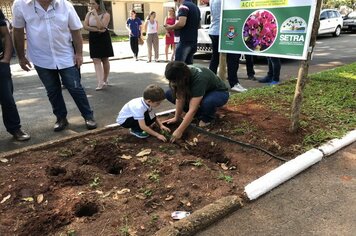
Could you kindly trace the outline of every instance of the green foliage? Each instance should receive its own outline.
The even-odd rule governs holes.
[[[355,114],[356,110],[356,63],[315,74],[310,75],[306,86],[303,93],[303,100],[300,123],[303,128],[308,130],[304,140],[304,149],[318,146],[324,142],[334,138],[338,138],[344,135],[348,131],[355,129],[356,125],[356,118]],[[277,86],[252,89],[247,93],[241,93],[232,95],[229,102],[236,105],[253,100],[289,119],[296,85],[296,80],[292,80],[283,83]],[[242,133],[246,132],[246,127],[240,128],[234,131]]]
[[[199,167],[203,166],[203,164],[201,160],[199,159],[198,159],[193,163],[191,164],[194,166]]]
[[[99,177],[95,177],[89,185],[91,186],[89,187],[95,188],[99,186],[100,184],[100,178]]]
[[[151,181],[155,182],[159,182],[160,180],[160,174],[158,170],[153,170],[153,171],[149,173],[148,177]]]
[[[223,180],[228,183],[232,183],[233,181],[233,180],[232,176],[226,175],[224,173],[220,173],[220,175],[218,177],[219,180]]]
[[[160,217],[156,214],[154,214],[151,216],[150,223],[151,225],[156,224],[158,222],[159,218]]]
[[[67,236],[76,236],[77,235],[75,230],[71,229],[67,231]]]
[[[74,153],[71,149],[65,148],[63,148],[58,151],[58,155],[61,157],[71,157],[75,154]]]

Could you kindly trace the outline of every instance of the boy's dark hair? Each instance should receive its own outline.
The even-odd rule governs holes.
[[[152,102],[156,102],[163,101],[165,98],[165,93],[163,89],[157,85],[153,84],[152,84],[148,86],[147,86],[144,91],[143,96],[144,99],[147,100],[151,100]]]

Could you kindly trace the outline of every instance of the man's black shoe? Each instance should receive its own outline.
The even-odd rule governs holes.
[[[85,122],[86,126],[88,130],[96,129],[97,127],[97,125],[94,119],[90,118],[92,119],[86,119]]]
[[[31,137],[31,136],[20,129],[17,130],[12,133],[12,134],[14,138],[18,141],[26,141],[30,139]]]
[[[60,118],[62,119],[58,119],[55,124],[54,127],[54,131],[56,132],[64,130],[65,128],[68,124],[68,122],[66,118]]]

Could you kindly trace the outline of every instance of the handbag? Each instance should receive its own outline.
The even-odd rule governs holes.
[[[139,45],[143,45],[144,43],[144,39],[143,41],[142,37],[139,37],[138,39],[138,43]]]

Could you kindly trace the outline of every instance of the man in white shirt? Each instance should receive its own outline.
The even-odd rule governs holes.
[[[52,106],[53,112],[57,118],[57,120],[54,126],[54,131],[62,131],[67,125],[67,109],[63,98],[60,77],[63,84],[68,90],[74,100],[84,119],[88,129],[95,129],[97,125],[93,117],[93,112],[81,83],[80,73],[79,69],[83,62],[82,49],[83,45],[80,30],[82,26],[81,22],[72,4],[66,0],[15,0],[13,4],[13,16],[14,38],[15,46],[18,56],[20,65],[23,70],[29,71],[31,67],[30,61],[33,63],[39,77],[47,91],[47,95]],[[27,59],[24,48],[24,31],[26,28],[27,48]]]

